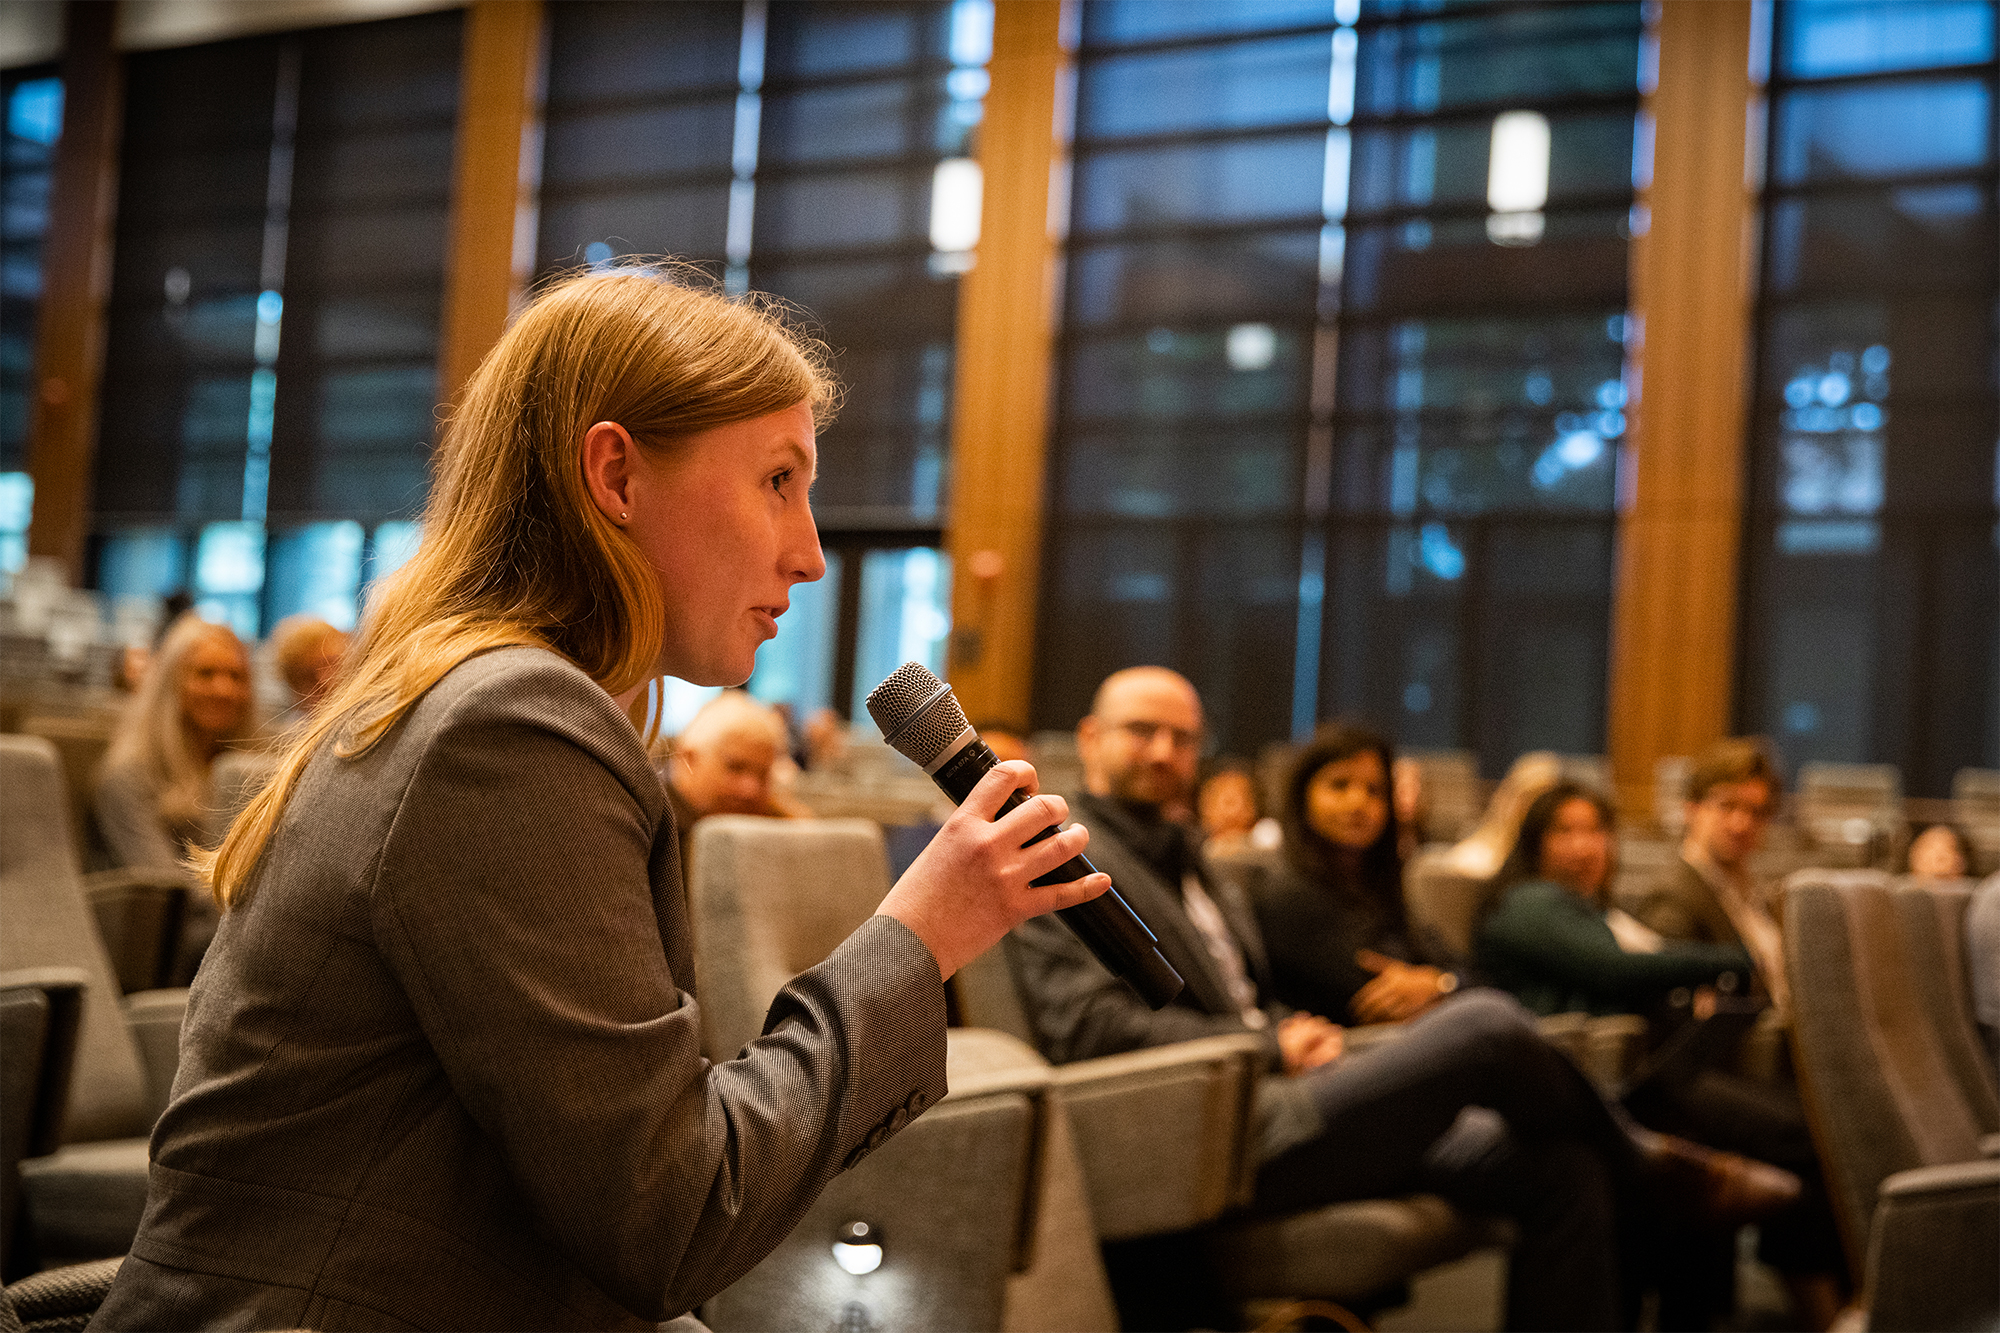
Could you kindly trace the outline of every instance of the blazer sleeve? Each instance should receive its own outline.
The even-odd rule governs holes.
[[[944,992],[930,951],[900,923],[878,916],[776,997],[763,1036],[737,1060],[713,1067],[701,1056],[698,1009],[669,968],[650,883],[654,859],[673,856],[642,801],[583,729],[552,727],[507,705],[504,690],[479,689],[464,695],[419,762],[399,803],[368,888],[376,940],[467,1113],[497,1146],[546,1233],[619,1303],[650,1318],[675,1317],[731,1283],[787,1235],[827,1182],[944,1094]]]
[[[1177,1000],[1156,1011],[1127,984],[1106,969],[1054,914],[1037,917],[1015,928],[1006,939],[1007,954],[1023,1003],[1044,1055],[1059,1064],[1211,1036],[1240,1034],[1251,1030],[1238,1017],[1209,1014]],[[1281,1064],[1274,1033],[1268,1028],[1260,1034],[1267,1044],[1267,1061],[1273,1068]]]
[[[1675,987],[1708,984],[1731,970],[1747,979],[1751,974],[1748,955],[1739,947],[1686,943],[1672,944],[1657,953],[1625,953],[1601,918],[1558,885],[1532,882],[1517,887],[1487,921],[1481,933],[1481,951],[1509,965],[1517,974],[1542,978],[1585,993],[1642,1004]]]

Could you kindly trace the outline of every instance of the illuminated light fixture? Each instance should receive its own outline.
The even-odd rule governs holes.
[[[1259,371],[1268,368],[1274,359],[1277,348],[1276,334],[1270,325],[1262,323],[1241,323],[1230,328],[1225,339],[1225,355],[1231,368],[1238,371]]]
[[[842,1225],[837,1231],[832,1247],[832,1254],[837,1264],[850,1275],[861,1276],[874,1272],[880,1267],[884,1256],[881,1231],[868,1222],[853,1221]]]
[[[933,179],[929,232],[933,250],[943,253],[971,252],[980,240],[983,176],[977,160],[962,157],[942,160],[936,166]]]
[[[1541,113],[1530,111],[1508,111],[1495,117],[1491,133],[1487,202],[1492,211],[1487,220],[1488,237],[1497,244],[1523,246],[1538,243],[1546,228],[1541,210],[1547,201],[1551,142],[1549,122]]]

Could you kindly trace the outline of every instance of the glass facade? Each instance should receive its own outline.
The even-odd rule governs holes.
[[[1743,728],[1772,734],[1788,759],[1896,763],[1909,794],[1943,797],[1959,767],[2000,767],[2000,614],[1995,545],[2000,542],[2000,393],[1996,253],[1995,5],[1988,0],[1896,4],[1778,3],[1772,33],[1758,362],[1751,420],[1740,710]]]
[[[204,612],[254,637],[288,614],[308,610],[351,626],[373,557],[366,535],[414,515],[424,498],[436,396],[435,371],[457,100],[461,17],[448,13],[129,56],[126,113],[92,544],[96,586],[111,597],[186,589]]]
[[[1173,665],[1197,682],[1221,746],[1247,752],[1338,714],[1371,719],[1411,746],[1475,749],[1491,771],[1525,748],[1602,749],[1618,448],[1625,429],[1622,369],[1642,31],[1637,3],[1515,7],[1423,3],[1166,6],[1095,0],[1085,5],[1078,64],[1071,216],[1035,724],[1070,726],[1108,670],[1143,660]]]
[[[4,133],[0,137],[0,575],[18,571],[26,561],[26,536],[32,512],[33,486],[27,471],[27,431],[33,392],[33,369],[38,311],[42,287],[41,247],[48,228],[54,159],[63,119],[63,82],[49,66],[7,71],[0,79],[0,106],[4,106]]]

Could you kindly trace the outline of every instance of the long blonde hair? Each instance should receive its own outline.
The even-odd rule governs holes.
[[[190,654],[203,643],[212,640],[224,642],[242,659],[247,683],[250,662],[241,642],[229,627],[205,621],[188,611],[175,620],[162,639],[135,693],[124,709],[103,761],[104,768],[131,768],[143,773],[159,790],[159,816],[171,829],[200,825],[207,801],[211,756],[198,752],[181,707],[181,687]],[[237,726],[218,739],[225,743],[244,740],[253,730],[252,708],[247,705]]]
[[[537,645],[564,655],[614,697],[654,676],[666,617],[655,571],[631,539],[590,500],[581,466],[581,439],[597,421],[617,422],[647,450],[669,450],[690,435],[807,403],[822,424],[838,398],[821,345],[788,326],[781,311],[766,298],[724,298],[697,269],[657,263],[564,277],[549,285],[527,306],[470,379],[442,434],[418,552],[374,590],[357,639],[327,702],[291,743],[267,787],[247,806],[214,856],[198,864],[222,906],[238,903],[306,764],[331,734],[341,759],[364,754],[447,672],[470,656],[501,646]]]

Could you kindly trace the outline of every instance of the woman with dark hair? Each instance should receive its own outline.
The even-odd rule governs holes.
[[[1422,1012],[1462,983],[1441,940],[1410,921],[1403,904],[1398,822],[1390,790],[1395,757],[1389,743],[1375,732],[1346,723],[1322,729],[1297,757],[1286,784],[1283,815],[1287,869],[1256,894],[1259,922],[1265,937],[1277,993],[1296,1008],[1365,1023],[1402,1021]]]
[[[1615,865],[1615,816],[1606,798],[1579,784],[1565,780],[1531,803],[1513,850],[1499,873],[1497,905],[1478,931],[1478,959],[1483,972],[1537,1013],[1587,1012],[1597,1014],[1645,1012],[1675,989],[1712,986],[1731,991],[1751,977],[1751,959],[1741,946],[1669,941],[1609,903],[1609,889]]]

